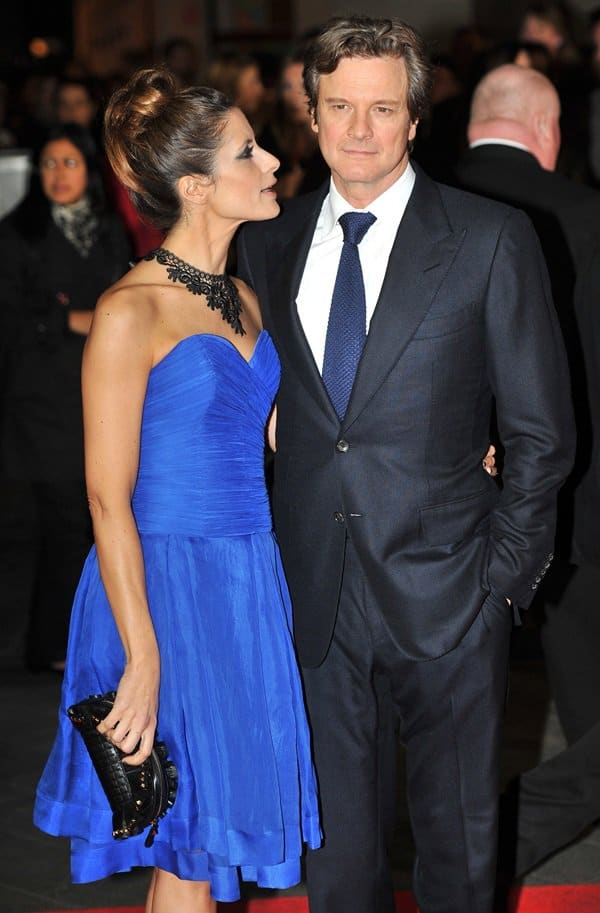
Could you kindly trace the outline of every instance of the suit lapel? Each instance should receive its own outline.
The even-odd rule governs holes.
[[[328,189],[328,184],[317,196],[314,205],[294,235],[285,243],[281,259],[277,265],[275,278],[271,286],[271,309],[272,319],[276,333],[278,349],[286,355],[288,361],[308,391],[320,407],[337,422],[339,421],[323,384],[320,372],[304,333],[298,314],[296,300],[310,246],[322,204]]]
[[[359,366],[344,423],[345,427],[349,426],[363,410],[401,356],[428,310],[453,260],[465,234],[463,229],[453,233],[436,185],[416,167],[417,175],[414,189],[399,227],[378,301],[370,326],[365,347]]]

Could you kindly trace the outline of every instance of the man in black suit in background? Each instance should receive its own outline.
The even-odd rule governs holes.
[[[600,193],[554,172],[560,146],[560,106],[557,91],[545,75],[509,64],[491,71],[480,81],[473,95],[468,132],[470,148],[457,167],[457,177],[463,187],[523,208],[533,220],[546,258],[570,364],[578,438],[577,457],[574,470],[560,495],[558,520],[557,559],[538,596],[536,608],[544,607],[540,631],[550,688],[568,744],[566,750],[521,775],[507,792],[503,828],[503,876],[521,875],[577,836],[600,816],[600,661],[600,614],[598,610],[600,576],[600,376]]]
[[[331,181],[318,191],[290,201],[273,222],[243,226],[238,249],[240,274],[256,290],[282,361],[273,492],[274,518],[292,594],[296,642],[302,667],[321,797],[324,846],[306,860],[311,913],[392,913],[394,906],[381,779],[390,768],[384,731],[392,708],[406,749],[408,799],[417,853],[414,888],[421,913],[490,913],[494,891],[499,747],[513,606],[527,607],[552,557],[557,492],[572,464],[573,436],[567,365],[539,243],[527,217],[515,210],[435,183],[409,163],[409,148],[428,99],[429,67],[420,38],[400,20],[355,17],[330,21],[307,51],[305,82],[321,150],[331,170]],[[482,469],[494,403],[505,452],[502,491]]]

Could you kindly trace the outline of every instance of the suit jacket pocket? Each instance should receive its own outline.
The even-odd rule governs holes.
[[[434,338],[444,336],[458,331],[478,318],[475,305],[471,304],[443,314],[434,314],[427,317],[422,321],[414,335],[414,339]]]
[[[469,496],[441,504],[423,508],[420,512],[423,536],[428,545],[436,546],[453,544],[466,538],[489,525],[490,502],[490,490],[486,488]]]

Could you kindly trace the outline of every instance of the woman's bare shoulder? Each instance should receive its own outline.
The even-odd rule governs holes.
[[[121,280],[102,294],[97,302],[86,347],[89,353],[103,351],[110,357],[110,353],[118,358],[121,352],[132,362],[139,358],[142,362],[151,364],[153,356],[155,330],[157,322],[157,290],[155,286],[139,282],[133,282],[130,278],[126,281]]]
[[[138,265],[132,269],[101,295],[96,304],[94,322],[98,321],[107,322],[116,327],[117,325],[125,331],[130,327],[136,332],[145,329],[151,331],[157,319],[157,306],[163,291],[163,287],[151,281],[146,270]]]

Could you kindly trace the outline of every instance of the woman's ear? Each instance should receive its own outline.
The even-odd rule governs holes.
[[[212,180],[208,175],[194,174],[188,174],[179,178],[177,183],[179,194],[183,203],[194,204],[203,204],[212,185]]]

